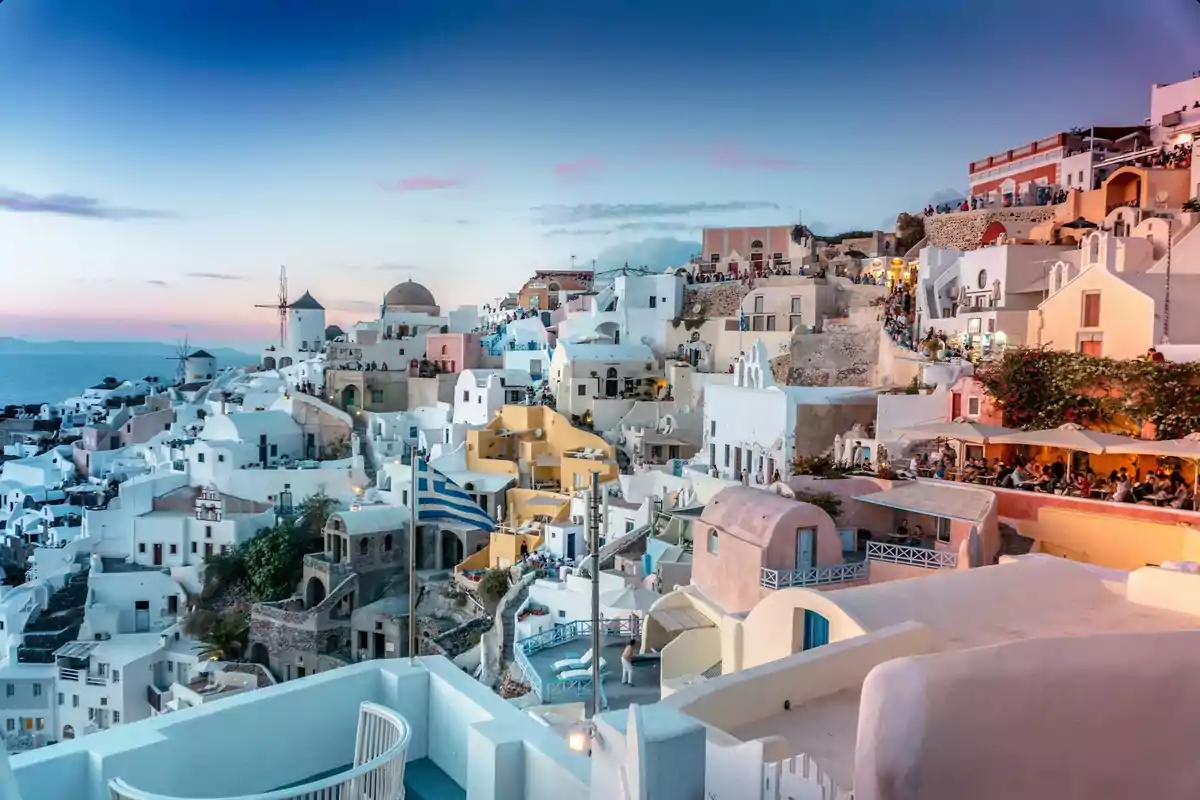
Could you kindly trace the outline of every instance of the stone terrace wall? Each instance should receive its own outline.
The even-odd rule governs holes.
[[[740,281],[728,281],[719,283],[703,284],[694,284],[685,288],[682,315],[683,319],[737,317],[742,300],[749,293],[750,288]],[[696,305],[701,305],[701,310],[698,314],[695,310]]]
[[[877,328],[827,322],[823,333],[795,335],[792,340],[789,363],[779,359],[771,363],[777,381],[786,364],[787,370],[785,384],[797,386],[870,386],[874,384],[879,355],[879,334]]]
[[[985,231],[992,222],[1004,224],[1016,222],[1028,226],[1049,220],[1054,216],[1054,206],[1033,206],[1012,208],[986,209],[928,216],[924,220],[927,244],[945,249],[970,250],[977,249]]]

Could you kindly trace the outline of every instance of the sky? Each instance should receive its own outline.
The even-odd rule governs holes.
[[[965,189],[967,162],[1074,126],[1138,123],[1148,114],[1149,85],[1186,79],[1200,67],[1200,3],[1195,0],[1009,0],[991,5],[950,0],[727,1],[693,0],[347,0],[335,3],[225,0],[0,0],[0,336],[171,341],[182,337],[212,345],[267,341],[278,328],[272,310],[281,265],[286,265],[292,299],[308,289],[326,306],[330,324],[371,318],[389,286],[410,278],[429,287],[443,307],[486,302],[521,285],[534,269],[682,261],[696,252],[702,226],[806,222],[829,231],[880,227],[940,192]]]

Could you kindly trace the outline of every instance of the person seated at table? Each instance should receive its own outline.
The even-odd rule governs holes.
[[[913,529],[911,538],[908,542],[909,546],[918,547],[922,545],[924,539],[924,535],[922,527],[920,524],[916,524]]]
[[[1026,470],[1026,466],[1018,462],[1014,469],[1005,476],[999,485],[1005,488],[1021,488],[1030,483],[1030,475]]]
[[[906,522],[905,520],[901,520],[897,527],[893,538],[903,540],[907,540],[909,533]]]
[[[1074,489],[1074,494],[1081,497],[1090,497],[1091,488],[1094,484],[1094,474],[1089,470],[1087,474],[1078,474],[1075,476]]]
[[[944,461],[940,461],[934,473],[934,477],[940,480],[946,480],[946,465]]]
[[[1130,478],[1123,467],[1113,487],[1110,499],[1115,502],[1134,502],[1133,486]]]
[[[1171,508],[1181,509],[1187,506],[1191,498],[1191,493],[1186,482],[1179,481],[1176,486],[1169,504]]]
[[[919,474],[919,472],[924,466],[922,459],[922,454],[914,454],[909,463],[909,469],[914,475]]]

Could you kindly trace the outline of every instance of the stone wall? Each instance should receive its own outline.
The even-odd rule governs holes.
[[[266,647],[270,663],[265,665],[276,679],[286,679],[286,665],[292,665],[295,676],[297,666],[306,666],[309,672],[317,671],[317,655],[348,654],[350,642],[348,625],[325,629],[288,624],[259,613],[252,614],[249,636],[250,650],[252,654],[256,643]]]
[[[805,334],[799,333],[792,338],[790,361],[777,359],[771,363],[777,382],[786,367],[786,380],[780,382],[796,386],[871,386],[875,383],[879,352],[879,336],[877,328],[840,324],[829,322],[822,333]]]
[[[742,300],[751,289],[741,281],[725,281],[725,282],[689,285],[685,289],[681,317],[686,319],[738,317]]]
[[[1034,225],[1052,219],[1055,213],[1054,206],[1031,206],[1011,208],[986,209],[928,216],[924,218],[925,233],[928,245],[947,249],[964,250],[978,249],[985,231],[992,222],[999,222],[1010,228],[1010,233],[1021,235]]]

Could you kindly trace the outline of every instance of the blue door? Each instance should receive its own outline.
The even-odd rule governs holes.
[[[827,644],[829,640],[829,625],[827,619],[818,613],[805,609],[803,649],[806,651]]]

